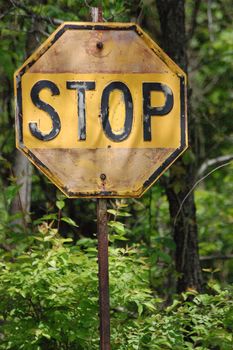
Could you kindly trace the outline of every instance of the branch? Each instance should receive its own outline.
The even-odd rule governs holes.
[[[202,261],[215,260],[224,260],[233,259],[233,254],[230,254],[226,255],[216,255],[204,256],[200,256],[200,260]]]
[[[197,173],[197,178],[200,178],[210,166],[216,166],[221,165],[227,162],[229,162],[233,160],[233,154],[228,155],[222,156],[221,156],[211,159],[208,160],[203,163],[200,167]]]
[[[189,72],[193,72],[200,69],[204,66],[209,65],[213,63],[218,62],[222,60],[222,58],[224,58],[228,56],[232,56],[233,52],[232,50],[230,50],[225,52],[224,52],[218,55],[217,54],[210,58],[209,59],[201,60],[193,67],[190,67]]]
[[[231,164],[231,160],[230,162],[225,163],[221,165],[220,165],[209,172],[203,177],[201,178],[196,182],[194,184],[185,196],[181,203],[176,215],[174,219],[174,226],[176,225],[177,219],[180,213],[185,202],[189,196],[194,190],[200,182],[204,180],[210,175],[214,172],[218,170],[223,167]]]
[[[11,13],[12,9],[11,7],[10,9],[9,9],[0,15],[0,20],[1,20],[6,16]]]
[[[212,11],[211,6],[212,8],[212,0],[208,0],[207,11],[208,24],[209,36],[211,42],[215,41],[214,40],[213,29],[213,20]]]
[[[196,0],[194,6],[191,19],[191,25],[187,35],[187,41],[191,40],[195,32],[197,25],[197,16],[200,8],[201,0]]]
[[[8,245],[3,243],[0,243],[0,248],[7,252],[11,252],[12,248]]]
[[[22,9],[25,13],[29,15],[33,18],[38,20],[39,19],[45,21],[50,24],[55,25],[59,25],[63,23],[65,21],[56,18],[52,18],[45,16],[40,15],[36,13],[29,9],[27,9],[29,8],[21,3],[23,2],[19,2],[14,0],[10,0],[13,6],[16,8]]]

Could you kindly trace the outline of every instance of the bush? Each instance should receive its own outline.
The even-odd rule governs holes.
[[[44,222],[40,227],[39,233],[29,239],[30,244],[21,255],[9,258],[9,254],[3,255],[1,263],[0,288],[0,321],[2,325],[0,336],[0,349],[17,350],[21,349],[34,350],[79,349],[92,350],[99,349],[98,319],[97,264],[96,240],[84,239],[79,240],[75,246],[69,244],[70,239],[63,239],[57,235],[57,229],[53,229]],[[149,267],[147,259],[141,254],[139,246],[135,245],[129,248],[110,248],[111,329],[112,333],[111,340],[113,350],[175,349],[179,350],[188,349],[206,350],[211,349],[228,350],[232,349],[232,329],[233,319],[232,298],[229,290],[221,291],[216,284],[210,285],[214,294],[197,295],[190,292],[182,295],[181,299],[175,299],[170,307],[163,307],[163,301],[156,296],[149,286]],[[193,301],[189,300],[191,293]]]

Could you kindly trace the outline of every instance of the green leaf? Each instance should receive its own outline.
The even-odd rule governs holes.
[[[73,242],[73,239],[71,238],[65,238],[63,239],[60,240],[64,243],[67,242]]]
[[[115,235],[111,235],[110,240],[113,241],[118,240],[122,241],[126,241],[129,239],[124,236],[125,235],[113,234]]]
[[[107,212],[115,216],[117,215],[118,211],[114,209],[108,209]]]
[[[121,212],[123,211],[119,212],[118,213],[117,215],[121,217],[128,217],[133,216],[131,214],[127,212]]]
[[[120,211],[113,209],[108,209],[107,212],[115,216],[128,217],[132,216],[131,215],[130,213]]]
[[[50,260],[48,263],[51,267],[56,268],[56,261],[54,260]]]
[[[62,216],[61,221],[63,221],[71,225],[72,226],[79,227],[75,222],[75,221],[68,217],[63,217]]]
[[[56,200],[56,205],[59,210],[62,210],[64,208],[65,204],[65,202],[61,200],[57,201]]]
[[[142,304],[138,304],[138,313],[140,317],[143,311],[143,305]]]
[[[125,231],[124,223],[123,225],[121,222],[115,221],[111,221],[108,223],[109,227],[110,227],[114,229],[119,233],[124,233]]]
[[[35,223],[36,225],[48,220],[57,220],[57,214],[53,213],[51,214],[49,214],[45,215],[38,219],[34,221],[34,225]]]

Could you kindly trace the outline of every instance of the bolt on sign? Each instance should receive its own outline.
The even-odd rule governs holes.
[[[23,65],[15,74],[17,146],[55,185],[69,197],[139,197],[151,186],[187,147],[186,84],[186,77],[184,72],[165,54],[139,26],[131,23],[63,23]]]

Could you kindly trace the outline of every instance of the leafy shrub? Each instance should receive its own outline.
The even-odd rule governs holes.
[[[69,244],[70,239],[63,239],[57,235],[57,230],[50,227],[46,222],[39,226],[39,233],[30,238],[30,244],[21,255],[9,259],[9,255],[3,255],[1,262],[0,289],[0,320],[2,327],[0,334],[0,349],[17,350],[22,349],[32,350],[99,349],[98,319],[97,264],[96,240],[84,239],[79,240],[75,246]],[[213,284],[214,295],[193,295],[193,300],[189,301],[189,293],[183,294],[181,299],[175,299],[172,305],[168,307],[164,307],[162,300],[155,296],[149,286],[149,268],[147,259],[141,254],[139,246],[135,245],[129,248],[118,248],[110,247],[110,260],[112,349],[122,350],[167,349],[228,350],[232,349],[232,331],[233,317],[232,298],[229,290],[222,291]]]

